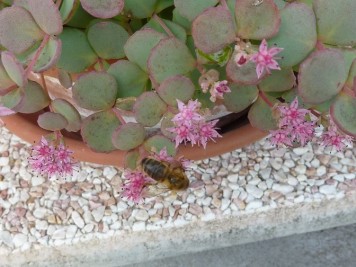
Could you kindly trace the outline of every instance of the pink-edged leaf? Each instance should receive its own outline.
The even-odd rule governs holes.
[[[67,126],[68,122],[63,115],[56,113],[51,112],[47,112],[40,115],[39,116],[37,121],[39,126],[44,129],[47,130],[51,131],[55,131],[63,129]]]
[[[18,111],[22,106],[24,98],[24,90],[23,92],[22,88],[17,88],[13,90],[12,90],[5,95],[0,98],[0,105],[13,110],[16,111]]]
[[[158,94],[168,105],[173,106],[177,106],[177,99],[183,102],[188,102],[188,100],[192,99],[193,95],[194,95],[195,87],[193,83],[190,79],[186,77],[181,75],[180,75],[170,77],[163,81],[157,89]]]
[[[8,93],[15,84],[13,80],[10,78],[3,65],[0,60],[0,95],[4,95],[4,94]]]
[[[264,0],[261,4],[257,5],[253,5],[254,1],[248,0],[236,0],[235,13],[237,25],[237,32],[239,37],[245,39],[253,39],[258,40],[267,39],[272,37],[277,34],[280,26],[281,20],[277,5],[274,2],[274,0]]]
[[[81,118],[79,113],[73,105],[64,99],[60,99],[58,98],[54,100],[53,100],[51,104],[51,106],[54,112],[58,113],[64,116],[68,122],[68,125],[64,128],[68,131],[71,132],[75,132],[80,130],[81,126]]]
[[[265,76],[267,72],[263,72],[262,76],[258,79],[256,71],[256,65],[254,62],[250,61],[239,67],[234,60],[235,56],[233,55],[229,61],[226,67],[226,73],[228,78],[234,82],[240,85],[255,85],[259,83]]]
[[[96,17],[105,19],[106,18],[111,18],[117,15],[123,10],[124,6],[124,1],[122,0],[99,0],[101,1],[95,0],[80,0],[83,8],[86,11],[90,14]]]
[[[63,29],[61,15],[55,3],[51,0],[28,0],[28,9],[34,18],[36,22],[43,31],[50,35],[57,35],[61,33]]]
[[[58,61],[60,57],[62,49],[62,44],[61,40],[56,37],[51,36],[48,42],[40,54],[40,55],[34,67],[34,72],[42,72],[49,69],[55,65]]]
[[[312,104],[320,104],[333,98],[340,92],[347,78],[348,72],[345,66],[345,61],[343,55],[339,50],[333,49],[323,49],[313,53],[300,65],[298,79],[298,93],[305,103]]]
[[[17,59],[13,53],[8,51],[3,51],[1,54],[1,60],[4,67],[6,71],[9,76],[18,86],[22,87],[26,85],[27,81],[25,71],[22,65]]]
[[[177,11],[181,16],[190,21],[192,21],[207,8],[215,6],[219,1],[217,0],[174,0],[174,4]]]
[[[38,41],[42,39],[44,35],[44,33],[38,26],[29,12],[25,9],[21,7],[17,6],[5,8],[0,11],[0,44],[10,51],[14,52],[16,54],[22,53],[28,49]]]
[[[235,41],[235,37],[233,19],[228,9],[222,6],[208,8],[208,9],[203,12],[193,21],[192,26],[192,35],[194,39],[195,46],[199,49],[205,53],[212,53],[217,52],[222,49],[227,45]]]
[[[352,136],[356,138],[356,98],[345,94],[341,92],[335,99],[331,106],[330,110],[330,114],[332,118],[335,123],[343,132]]]
[[[154,83],[160,83],[168,77],[173,76],[180,74],[185,74],[193,70],[196,64],[195,60],[190,52],[188,47],[183,43],[174,37],[170,37],[161,40],[151,51],[148,61],[148,67],[150,76]]]
[[[126,151],[133,149],[137,147],[142,144],[145,138],[146,133],[145,129],[142,124],[130,122],[127,123],[119,126],[113,133],[112,138],[112,142],[114,146],[118,149]]]
[[[26,86],[22,88],[24,95],[23,100],[21,104],[21,107],[17,110],[18,112],[28,114],[37,112],[48,106],[50,102],[50,99],[47,93],[42,87],[39,83],[30,80]]]

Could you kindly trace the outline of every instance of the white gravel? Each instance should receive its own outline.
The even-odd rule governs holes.
[[[283,149],[274,149],[265,139],[248,147],[195,163],[188,174],[193,186],[186,191],[175,194],[168,193],[152,198],[148,198],[142,203],[136,205],[129,201],[122,200],[120,196],[121,178],[122,171],[113,167],[82,163],[79,171],[72,177],[61,183],[48,181],[31,173],[27,161],[29,145],[12,135],[5,128],[0,128],[0,254],[6,254],[12,251],[23,251],[33,247],[39,249],[44,246],[56,246],[86,241],[95,238],[102,238],[124,233],[128,231],[155,231],[162,228],[179,227],[198,220],[209,221],[228,216],[238,216],[244,212],[256,212],[267,209],[293,205],[333,198],[342,198],[347,191],[356,190],[356,149],[350,148],[343,153],[336,153],[315,145],[309,145],[305,148]]]

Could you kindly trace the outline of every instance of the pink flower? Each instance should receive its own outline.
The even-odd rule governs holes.
[[[215,121],[206,122],[202,124],[199,130],[199,138],[197,141],[198,145],[200,145],[201,144],[205,149],[206,147],[208,139],[209,140],[211,140],[215,142],[214,138],[221,137],[222,137],[216,130],[215,126],[218,121],[219,120],[213,120]]]
[[[290,133],[291,132],[286,129],[280,129],[276,130],[271,130],[270,132],[271,136],[270,141],[272,145],[278,146],[285,145],[292,146],[292,144],[290,136],[289,137]]]
[[[210,99],[213,102],[215,102],[217,98],[222,99],[225,93],[231,92],[231,90],[228,86],[227,83],[229,83],[225,80],[217,82],[216,82],[210,91],[211,96]]]
[[[353,137],[340,133],[337,129],[336,125],[330,120],[330,124],[327,131],[324,132],[321,137],[322,140],[321,145],[324,146],[330,146],[338,151],[342,151],[349,145],[353,142]]]
[[[258,52],[251,56],[250,60],[256,63],[256,69],[257,77],[260,78],[265,70],[269,74],[271,69],[280,70],[278,63],[274,58],[274,56],[281,52],[283,48],[274,47],[269,49],[267,47],[267,42],[264,38],[260,45],[259,50]]]
[[[238,67],[241,67],[242,66],[250,60],[250,57],[246,52],[242,51],[236,54],[234,59]]]
[[[213,140],[217,137],[221,137],[217,132],[214,127],[218,121],[206,122],[204,117],[198,113],[198,107],[200,107],[200,103],[196,100],[197,101],[189,101],[188,105],[186,106],[181,102],[177,99],[180,112],[173,117],[172,122],[174,123],[174,127],[168,128],[167,130],[175,134],[175,142],[177,147],[182,143],[186,144],[189,141],[192,145],[196,144],[201,145],[205,148],[208,140]]]
[[[142,198],[143,188],[148,184],[154,183],[154,180],[143,173],[139,171],[134,171],[129,170],[125,171],[124,175],[127,181],[123,187],[123,191],[122,195],[128,199],[134,201],[135,203],[139,203],[140,202]]]
[[[165,147],[163,148],[162,148],[158,154],[153,152],[152,155],[154,158],[160,161],[173,162],[174,160],[174,158],[173,157],[168,155],[166,147]]]
[[[29,163],[32,169],[42,175],[46,175],[49,177],[56,175],[63,176],[72,174],[75,166],[77,165],[72,156],[73,152],[65,147],[62,142],[58,145],[53,144],[49,143],[45,137],[42,137],[40,143],[32,147],[31,155],[29,158]]]
[[[281,105],[276,107],[279,112],[280,117],[279,124],[279,129],[277,130],[270,131],[271,137],[270,142],[274,145],[281,146],[283,145],[292,146],[294,142],[300,143],[303,147],[307,142],[311,141],[314,136],[315,130],[315,121],[309,121],[306,117],[307,115],[311,116],[311,113],[308,109],[298,108],[298,100],[296,97],[289,106],[285,105]]]
[[[301,123],[305,120],[305,116],[306,114],[310,114],[310,111],[306,109],[300,108],[298,108],[298,99],[297,97],[291,102],[290,106],[282,105],[278,106],[277,108],[279,111],[281,116],[281,120],[279,122],[280,126],[287,125],[297,125]]]
[[[177,100],[179,113],[171,120],[174,122],[185,122],[188,124],[192,121],[200,121],[202,117],[197,111],[200,107],[202,105],[196,99],[195,101],[189,100],[188,104],[186,105],[182,102],[179,100]]]

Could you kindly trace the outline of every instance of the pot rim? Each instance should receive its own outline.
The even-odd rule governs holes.
[[[226,153],[238,148],[248,145],[266,136],[267,133],[253,127],[248,123],[237,128],[222,134],[222,138],[217,140],[217,142],[209,141],[206,148],[188,145],[180,145],[177,156],[183,156],[191,160],[200,160]],[[111,165],[119,167],[123,167],[124,163],[124,156],[127,152],[118,150],[107,153],[100,153],[92,151],[84,142],[64,136],[65,143],[68,148],[74,151],[73,155],[77,160],[92,163],[106,165]],[[32,144],[39,142],[42,136],[51,132],[45,130],[34,124],[23,115],[27,114],[15,114],[1,118],[6,128],[20,138]]]

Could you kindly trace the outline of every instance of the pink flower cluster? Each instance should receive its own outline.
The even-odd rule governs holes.
[[[330,123],[327,131],[326,131],[322,134],[321,139],[322,140],[321,145],[325,146],[329,146],[337,150],[338,151],[342,151],[353,142],[353,137],[343,134],[338,131],[336,126],[332,120],[330,120]]]
[[[283,48],[273,47],[269,49],[267,47],[267,42],[264,38],[260,45],[259,50],[257,53],[251,56],[250,60],[256,63],[256,69],[257,77],[260,78],[265,70],[269,74],[271,69],[277,70],[281,70],[278,63],[275,59],[274,57],[283,50]]]
[[[277,106],[280,116],[279,125],[279,129],[270,131],[271,137],[270,142],[274,145],[280,146],[285,145],[292,146],[294,142],[299,143],[303,146],[308,142],[312,140],[315,130],[315,122],[306,120],[306,116],[312,114],[308,109],[298,108],[298,100],[296,97],[289,106],[283,105]]]
[[[122,196],[137,203],[139,203],[142,199],[142,193],[144,188],[147,184],[151,184],[155,182],[152,178],[149,177],[145,174],[140,171],[125,170],[124,176],[127,180],[124,186],[123,187],[123,191]]]
[[[49,143],[45,137],[42,137],[40,143],[32,147],[31,155],[28,160],[30,165],[32,169],[42,175],[46,175],[50,177],[58,175],[60,176],[71,175],[77,163],[74,160],[72,156],[73,152],[65,147],[63,143],[56,145]]]
[[[175,141],[177,148],[179,144],[189,142],[193,145],[197,144],[198,146],[202,145],[206,149],[208,139],[214,141],[214,138],[221,137],[221,136],[216,130],[215,126],[218,120],[214,120],[209,122],[206,122],[204,117],[198,113],[201,105],[197,100],[194,101],[190,100],[186,106],[182,101],[177,100],[178,104],[179,113],[175,115],[172,121],[175,126],[167,129],[176,134]]]
[[[218,82],[219,74],[216,70],[212,69],[202,75],[199,79],[199,83],[201,87],[203,92],[206,93],[209,91],[210,95],[211,94],[210,100],[215,103],[216,99],[223,99],[225,93],[231,92],[230,87],[229,89],[227,80],[219,81]]]

